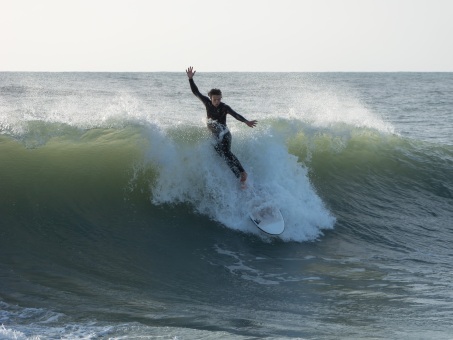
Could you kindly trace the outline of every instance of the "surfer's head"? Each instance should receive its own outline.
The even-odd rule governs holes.
[[[220,104],[222,97],[222,93],[220,89],[211,89],[208,94],[209,98],[211,99],[211,103],[216,107]]]

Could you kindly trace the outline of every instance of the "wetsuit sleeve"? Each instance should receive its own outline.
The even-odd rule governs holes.
[[[233,110],[232,108],[227,105],[226,104],[227,113],[234,117],[236,119],[242,122],[247,122],[247,119]]]
[[[206,106],[210,101],[210,99],[206,96],[202,95],[198,89],[198,88],[194,82],[194,80],[193,79],[189,79],[190,87],[192,91],[193,94],[202,101],[205,105]]]

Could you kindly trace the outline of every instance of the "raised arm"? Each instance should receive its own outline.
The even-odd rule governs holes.
[[[205,105],[210,102],[210,99],[208,97],[201,94],[198,88],[194,82],[193,77],[194,76],[196,72],[191,65],[186,71],[186,73],[189,79],[190,87],[193,94],[202,101]]]

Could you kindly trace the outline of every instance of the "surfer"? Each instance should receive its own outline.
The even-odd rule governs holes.
[[[211,89],[208,94],[209,97],[202,95],[195,84],[193,78],[196,72],[193,67],[189,67],[186,71],[193,94],[201,100],[205,106],[207,114],[207,125],[216,140],[216,143],[214,147],[217,153],[224,158],[226,162],[237,178],[240,178],[241,185],[244,189],[247,178],[247,174],[246,172],[237,158],[231,151],[231,146],[232,136],[226,124],[226,115],[229,114],[239,121],[243,122],[252,128],[256,126],[257,120],[249,121],[241,115],[236,112],[229,106],[221,102],[222,94],[219,89]]]

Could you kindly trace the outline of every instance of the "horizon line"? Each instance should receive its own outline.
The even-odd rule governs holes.
[[[453,73],[453,70],[446,71],[432,70],[416,70],[406,71],[408,70],[400,71],[387,71],[383,70],[379,71],[374,70],[372,71],[354,71],[196,71],[202,73]],[[84,71],[76,70],[9,70],[0,70],[0,73],[176,73],[185,72],[185,70],[179,71],[170,71],[166,70],[156,71],[143,71],[105,70],[82,70]]]

